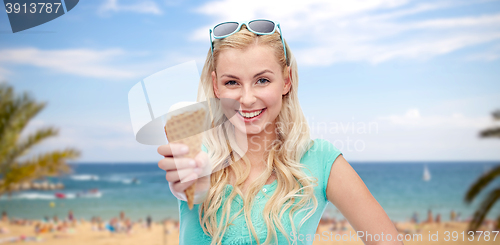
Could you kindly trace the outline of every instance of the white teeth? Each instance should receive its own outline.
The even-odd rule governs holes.
[[[241,115],[246,118],[252,118],[261,114],[263,110],[259,110],[261,111],[258,111],[250,113],[246,113],[239,111],[237,112]]]

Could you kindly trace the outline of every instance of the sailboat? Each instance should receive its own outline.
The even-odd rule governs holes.
[[[423,180],[425,181],[429,181],[431,179],[431,175],[427,167],[427,165],[424,165]]]

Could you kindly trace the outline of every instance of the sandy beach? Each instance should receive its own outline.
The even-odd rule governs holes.
[[[39,225],[43,222],[36,220],[3,220],[0,224],[1,230],[0,243],[10,243],[14,241],[22,241],[26,243],[33,243],[57,245],[81,245],[85,244],[102,245],[128,244],[133,245],[139,244],[164,245],[178,244],[178,234],[177,220],[166,220],[162,222],[152,222],[149,229],[145,221],[130,222],[127,229],[126,221],[121,222],[117,217],[114,221],[118,228],[118,232],[111,232],[106,226],[108,222],[92,222],[82,219],[69,222],[67,220],[59,221],[57,225],[53,222]],[[478,240],[478,234],[474,236],[474,241],[468,241],[467,231],[463,242],[461,233],[466,230],[467,222],[445,222],[438,224],[421,224],[417,225],[409,222],[395,223],[401,234],[412,241],[404,241],[405,244],[429,244],[429,234],[437,234],[437,241],[432,241],[433,244],[500,244],[500,235],[493,241],[495,233],[491,233],[489,241],[485,241],[484,233]],[[322,220],[313,244],[317,245],[336,244],[364,244],[361,240],[349,240],[355,232],[349,224],[344,221],[344,229],[339,221],[336,227],[329,220]],[[457,235],[457,241],[453,241],[453,234]],[[481,227],[481,230],[487,230],[487,227]],[[447,242],[447,237],[448,231],[450,236]]]
[[[146,222],[135,222],[129,231],[124,231],[112,232],[104,227],[99,228],[98,223],[92,224],[90,221],[82,220],[77,221],[73,224],[66,223],[66,227],[61,223],[51,226],[55,229],[49,229],[43,230],[37,234],[35,231],[36,224],[42,221],[25,221],[25,224],[17,224],[1,222],[2,234],[0,234],[0,243],[9,243],[12,241],[22,241],[31,243],[35,243],[57,245],[65,245],[69,244],[74,245],[84,244],[105,245],[110,245],[121,244],[125,245],[148,244],[154,245],[173,244],[178,244],[178,229],[174,221],[165,221],[165,227],[163,223],[153,222],[148,229]]]

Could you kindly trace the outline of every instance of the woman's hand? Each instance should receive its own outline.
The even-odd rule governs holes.
[[[188,201],[183,191],[196,182],[194,204],[202,203],[205,199],[210,187],[210,182],[211,166],[208,159],[208,154],[203,151],[199,152],[194,159],[184,158],[185,154],[188,152],[187,145],[171,143],[158,147],[158,153],[165,157],[158,162],[158,167],[166,171],[166,179],[169,183],[170,189],[174,195],[181,200]]]

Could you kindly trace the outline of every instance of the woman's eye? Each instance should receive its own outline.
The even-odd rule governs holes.
[[[258,82],[264,84],[271,81],[267,80],[269,79],[262,78],[258,80]]]
[[[226,82],[225,85],[236,85],[238,84],[234,81],[233,80]]]

